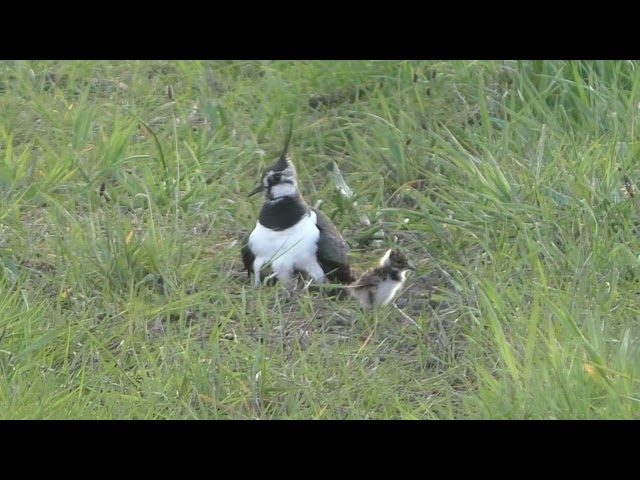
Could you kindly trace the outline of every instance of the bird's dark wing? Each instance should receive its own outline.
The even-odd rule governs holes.
[[[350,284],[355,280],[350,267],[348,257],[350,250],[349,246],[340,233],[328,217],[318,209],[312,208],[317,216],[316,224],[320,232],[317,255],[318,260],[329,280],[338,283]]]
[[[378,271],[377,267],[369,270],[362,275],[352,286],[357,289],[369,287],[373,287],[379,285],[383,278],[382,274]]]
[[[249,276],[250,277],[253,272],[253,265],[255,258],[255,256],[249,247],[248,243],[250,234],[247,234],[242,243],[241,252],[242,260],[245,268]]]

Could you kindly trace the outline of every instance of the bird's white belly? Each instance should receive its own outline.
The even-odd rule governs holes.
[[[290,279],[294,270],[303,270],[316,280],[320,280],[324,273],[317,261],[316,255],[320,233],[316,225],[316,212],[309,212],[300,222],[286,230],[280,231],[269,230],[258,222],[249,239],[249,245],[255,256],[254,268],[260,269],[264,265],[270,262],[273,272],[282,280]]]
[[[388,278],[380,283],[378,286],[376,297],[376,305],[385,305],[391,302],[394,298],[397,293],[398,289],[402,286],[402,282],[392,280]]]

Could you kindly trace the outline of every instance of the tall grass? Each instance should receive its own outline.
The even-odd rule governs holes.
[[[0,418],[287,418],[291,419],[638,418],[640,391],[636,378],[640,275],[637,216],[638,198],[624,186],[639,181],[637,134],[639,63],[616,61],[324,61],[180,61],[176,62],[9,61],[0,63]],[[292,152],[304,196],[330,216],[352,244],[353,267],[364,270],[392,243],[405,249],[419,267],[396,304],[422,327],[411,326],[392,308],[365,315],[354,302],[325,299],[320,292],[290,295],[279,288],[251,289],[239,258],[239,241],[254,225],[260,201],[245,196],[279,151],[290,119],[295,125]]]

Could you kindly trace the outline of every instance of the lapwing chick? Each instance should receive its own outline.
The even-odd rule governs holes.
[[[353,297],[357,299],[363,308],[367,310],[383,305],[387,305],[393,301],[400,289],[404,284],[408,270],[415,270],[402,252],[396,249],[389,249],[380,260],[378,266],[372,268],[366,271],[350,289]]]
[[[317,283],[323,283],[328,280],[332,283],[350,284],[355,280],[350,267],[348,257],[350,249],[347,243],[328,217],[318,210],[309,206],[299,193],[296,171],[289,153],[291,134],[290,128],[283,150],[276,162],[264,170],[259,184],[248,196],[263,193],[265,198],[254,229],[245,240],[241,249],[242,260],[249,276],[254,275],[254,285],[257,289],[261,284],[263,267],[270,266],[272,272],[270,276],[284,283],[292,281],[300,273]]]

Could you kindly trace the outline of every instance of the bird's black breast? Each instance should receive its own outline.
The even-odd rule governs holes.
[[[265,202],[262,207],[259,216],[259,222],[265,227],[277,231],[286,229],[298,223],[303,216],[309,211],[305,203],[294,197],[283,197],[274,201]]]

